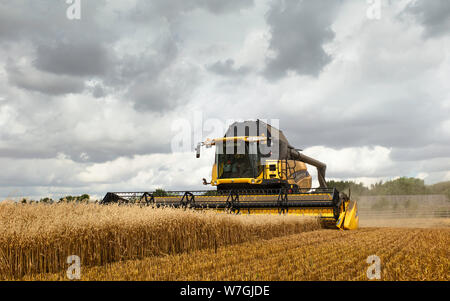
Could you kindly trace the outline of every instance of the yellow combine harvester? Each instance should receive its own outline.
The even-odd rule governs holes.
[[[187,191],[122,192],[108,192],[101,203],[106,204],[115,202],[124,203],[140,203],[158,206],[187,207],[200,210],[207,209],[230,212],[240,214],[288,214],[318,216],[325,224],[342,229],[357,229],[359,221],[356,202],[350,200],[349,196],[332,188],[327,188],[325,179],[326,165],[323,163],[305,155],[290,145],[283,133],[274,127],[259,120],[232,123],[223,138],[209,139],[198,144],[196,150],[198,159],[202,146],[216,148],[215,162],[212,168],[212,178],[209,184],[205,178],[202,184],[216,186],[217,190]],[[307,169],[306,163],[316,167],[320,188],[312,188],[312,179]]]

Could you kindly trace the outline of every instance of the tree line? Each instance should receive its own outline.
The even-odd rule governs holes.
[[[432,185],[426,185],[423,179],[402,177],[397,179],[384,182],[382,181],[373,184],[369,187],[365,186],[361,183],[357,183],[353,181],[336,181],[332,180],[327,182],[328,187],[336,187],[338,191],[346,192],[350,189],[352,195],[413,195],[436,194],[446,194],[450,201],[450,182],[443,182]]]
[[[63,197],[58,200],[52,200],[54,199],[48,197],[42,198],[38,201],[33,200],[29,200],[25,198],[22,199],[21,203],[43,203],[49,204],[58,203],[72,203],[70,202],[78,203],[86,203],[90,202],[90,197],[87,193],[79,196],[67,196]]]

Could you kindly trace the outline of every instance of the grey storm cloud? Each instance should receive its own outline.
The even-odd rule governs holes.
[[[251,7],[254,0],[211,1],[205,0],[151,1],[138,1],[134,9],[115,15],[119,23],[115,26],[98,18],[108,1],[82,1],[82,18],[78,21],[68,21],[65,13],[68,6],[63,0],[55,2],[18,0],[10,3],[0,3],[0,44],[27,41],[34,50],[34,54],[25,54],[37,70],[29,70],[33,75],[43,71],[41,79],[10,67],[10,81],[18,87],[51,95],[58,95],[83,91],[84,81],[95,78],[102,83],[103,89],[89,89],[94,97],[105,96],[109,93],[123,92],[132,99],[138,109],[160,111],[174,108],[181,100],[173,98],[187,92],[188,88],[183,83],[180,91],[176,91],[178,84],[173,85],[161,76],[175,61],[179,54],[178,43],[175,39],[177,28],[170,23],[166,30],[160,30],[159,35],[143,53],[123,54],[119,57],[114,50],[114,44],[128,34],[133,27],[143,25],[135,21],[156,22],[156,26],[167,26],[166,21],[177,22],[181,14],[197,9],[203,9],[214,14],[223,14]],[[194,83],[190,77],[186,82]],[[17,59],[16,55],[10,59]]]
[[[136,55],[127,55],[122,58],[122,62],[119,66],[118,76],[122,79],[126,80],[132,78],[148,77],[153,79],[158,77],[160,73],[171,65],[177,57],[179,53],[179,49],[177,43],[170,32],[161,34],[151,43],[150,48],[153,51],[148,51],[142,52]]]
[[[254,1],[252,0],[232,0],[228,1],[216,0],[199,0],[201,1],[197,1],[199,5],[205,8],[211,12],[216,14],[233,12],[234,11],[252,6]]]
[[[68,21],[65,12],[68,6],[63,0],[54,4],[43,1],[17,1],[9,4],[1,4],[0,33],[0,44],[7,46],[25,41],[32,51],[22,54],[11,55],[10,60],[17,60],[20,55],[25,59],[32,62],[32,66],[28,66],[26,70],[11,67],[7,69],[11,83],[22,89],[55,95],[82,92],[86,81],[94,79],[102,85],[102,89],[88,89],[94,97],[105,96],[109,93],[124,93],[130,97],[140,109],[159,111],[161,109],[173,108],[179,101],[171,98],[177,93],[168,93],[164,79],[159,77],[176,59],[179,53],[177,43],[172,37],[174,28],[169,27],[168,30],[162,30],[159,35],[143,53],[122,53],[119,58],[113,45],[128,35],[130,29],[136,25],[130,15],[116,16],[120,24],[113,26],[98,18],[106,2],[102,1],[82,1],[82,18],[78,21]],[[129,12],[131,15],[148,12],[155,13],[163,27],[165,10],[178,11],[185,1],[166,6],[166,1],[154,2],[150,7],[143,7],[143,1],[137,4],[136,9]],[[236,2],[223,5],[218,2],[190,1],[190,9],[201,8],[222,12],[243,7]],[[148,104],[154,100],[155,105]]]
[[[427,159],[440,158],[446,158],[450,153],[450,146],[448,145],[430,144],[423,147],[413,148],[394,148],[391,154],[391,159],[398,161],[410,161],[421,160],[425,158]]]
[[[182,72],[173,69],[179,52],[179,48],[172,36],[161,36],[156,39],[152,45],[153,53],[143,53],[138,56],[131,56],[124,58],[124,63],[120,65],[119,70],[116,75],[116,80],[125,85],[131,83],[128,87],[126,94],[134,103],[134,107],[138,110],[159,112],[166,111],[176,108],[180,101],[180,97],[189,94],[191,88],[194,86],[193,81],[195,77],[195,70],[190,70],[189,76],[184,77]]]
[[[97,84],[93,87],[92,91],[92,95],[96,98],[100,98],[105,96],[106,95],[104,89],[101,84]]]
[[[412,98],[392,98],[388,101],[379,101],[371,97],[364,97],[364,91],[369,91],[366,85],[353,90],[354,95],[336,102],[332,101],[325,104],[305,108],[300,112],[296,110],[283,114],[282,125],[292,138],[292,144],[300,148],[304,148],[315,145],[324,145],[335,148],[355,147],[379,145],[396,149],[409,149],[404,154],[404,158],[421,159],[431,158],[445,153],[442,145],[448,142],[449,137],[442,134],[439,130],[439,123],[447,119],[450,114],[450,108],[443,107],[438,101],[429,99],[424,95],[409,96]],[[402,155],[397,151],[393,151],[393,159],[401,160]],[[419,150],[426,145],[433,145],[428,152]],[[357,112],[353,110],[355,106],[364,107]]]
[[[179,106],[189,102],[192,93],[199,81],[196,68],[192,67],[185,69],[181,69],[174,67],[170,67],[163,71],[155,78],[148,76],[141,77],[132,84],[129,88],[127,94],[134,103],[134,108],[138,111],[167,112],[177,108]]]
[[[14,2],[0,3],[0,46],[3,50],[21,45],[26,51],[13,52],[13,51],[6,52],[8,60],[15,63],[7,65],[6,70],[11,83],[25,90],[36,91],[52,96],[70,93],[80,93],[84,91],[85,81],[90,79],[94,76],[106,76],[109,69],[114,63],[114,54],[108,49],[116,34],[97,22],[96,15],[105,3],[103,0],[97,1],[82,1],[83,18],[78,22],[71,21],[66,18],[66,10],[69,6],[63,1],[33,1],[19,0]],[[18,60],[31,62],[31,65],[23,66],[16,63]]]
[[[41,45],[37,46],[37,55],[34,64],[38,69],[56,74],[61,74],[77,76],[101,76],[105,74],[113,62],[112,56],[108,51],[106,46],[96,43],[59,43],[55,45]]]
[[[130,16],[134,20],[142,22],[147,22],[151,21],[151,18],[158,17],[162,17],[166,18],[170,21],[172,21],[181,14],[196,9],[204,9],[215,14],[221,14],[233,12],[242,9],[250,7],[253,5],[254,0],[230,0],[226,1],[220,0],[175,0],[171,1],[161,0],[148,1],[140,0],[137,3],[136,8]]]
[[[318,0],[316,1],[276,1],[271,7],[267,14],[267,22],[270,27],[271,34],[270,45],[270,49],[274,51],[276,57],[268,59],[265,74],[267,78],[276,79],[283,77],[287,71],[293,71],[302,75],[306,75],[317,76],[321,71],[332,59],[330,55],[326,53],[323,47],[325,43],[329,42],[333,39],[335,35],[331,28],[339,2],[334,0]]]
[[[83,18],[78,22],[69,21],[66,17],[66,12],[68,5],[65,1],[27,0],[19,0],[15,1],[2,1],[0,4],[0,32],[1,42],[24,40],[43,43],[59,40],[84,41],[90,40],[99,42],[113,39],[116,35],[114,31],[110,31],[108,27],[101,25],[96,17],[101,9],[105,6],[107,0],[87,1],[82,1],[82,10]]]
[[[166,24],[167,17],[196,9],[203,9],[215,14],[229,13],[252,5],[254,1],[178,1],[168,5],[166,1],[156,1],[147,6],[148,1],[140,1],[133,9],[101,19],[108,1],[82,1],[82,16],[80,21],[69,21],[66,17],[67,4],[63,1],[52,2],[19,0],[12,2],[0,2],[0,49],[6,56],[5,72],[10,86],[20,88],[21,92],[4,91],[9,107],[15,108],[11,113],[25,117],[15,125],[18,130],[26,129],[25,134],[0,145],[0,156],[12,158],[52,158],[59,152],[69,155],[74,161],[82,161],[79,154],[86,153],[90,162],[104,162],[122,156],[152,152],[170,152],[168,137],[157,143],[148,141],[141,136],[149,137],[149,128],[134,129],[142,121],[126,119],[122,123],[131,122],[126,127],[129,134],[120,138],[111,133],[111,137],[104,136],[93,141],[84,137],[83,133],[90,130],[78,130],[82,124],[94,120],[96,129],[101,132],[108,132],[109,123],[115,121],[105,116],[98,117],[102,106],[95,103],[82,109],[87,103],[80,103],[76,106],[64,106],[65,101],[59,98],[67,94],[81,94],[89,91],[94,98],[102,99],[110,94],[121,99],[123,108],[129,103],[134,104],[134,109],[142,115],[169,111],[184,103],[197,82],[196,70],[188,66],[182,70],[174,65],[179,55],[179,44],[174,38],[177,29]],[[152,32],[154,36],[142,37],[146,47],[140,52],[123,50],[119,55],[114,46],[134,32],[136,26],[143,27],[132,16],[143,14],[154,14],[159,28]],[[26,95],[22,92],[40,92],[39,101],[35,94]],[[11,49],[24,47],[28,50],[16,52]],[[9,135],[0,131],[0,137],[5,140]],[[86,85],[89,80],[96,82],[93,86]],[[90,112],[95,106],[98,113]],[[78,113],[68,113],[75,108]],[[105,124],[97,122],[102,117]]]
[[[71,93],[81,93],[84,89],[84,82],[80,79],[68,76],[59,76],[49,73],[38,72],[30,68],[22,68],[16,65],[9,64],[6,69],[8,73],[8,78],[10,83],[25,90],[36,91],[41,93],[55,96],[56,95],[61,95]]]
[[[230,59],[228,59],[224,61],[218,61],[212,64],[207,66],[207,69],[212,72],[220,75],[227,76],[236,76],[245,75],[249,73],[250,69],[247,67],[243,67],[235,68],[234,65],[234,60]]]
[[[450,1],[446,0],[437,0],[429,1],[421,0],[417,0],[410,3],[404,12],[414,15],[418,20],[425,28],[425,35],[428,37],[438,37],[444,35],[448,35],[450,26]]]
[[[149,80],[142,83],[137,83],[130,88],[129,94],[135,102],[135,106],[136,110],[153,111],[165,111],[176,106],[176,95],[172,95],[175,91],[164,85],[164,83],[156,83],[153,81]]]
[[[253,0],[234,0],[230,1],[212,0],[180,0],[172,1],[158,0],[156,1],[137,1],[136,10],[132,10],[128,16],[131,20],[139,22],[153,22],[155,18],[167,20],[170,24],[168,33],[159,37],[153,45],[154,54],[131,57],[125,58],[125,62],[120,68],[119,78],[122,83],[124,79],[135,79],[128,89],[127,95],[132,99],[137,110],[152,111],[168,111],[178,106],[183,100],[183,96],[187,96],[194,88],[196,81],[196,70],[192,69],[185,79],[173,74],[170,69],[180,53],[179,46],[177,42],[177,23],[181,14],[197,9],[204,9],[214,14],[224,14],[253,6]],[[167,74],[175,76],[176,80],[168,80]]]

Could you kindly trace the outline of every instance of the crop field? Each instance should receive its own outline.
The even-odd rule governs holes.
[[[30,205],[0,204],[0,274],[2,280],[68,280],[66,258],[70,255],[78,255],[81,259],[81,280],[368,280],[366,272],[370,265],[366,260],[371,255],[377,255],[381,261],[381,280],[450,280],[450,227],[444,223],[445,219],[436,219],[431,228],[395,228],[389,226],[389,221],[382,227],[366,227],[353,231],[322,229],[317,219],[298,216],[245,216],[174,209],[162,209],[121,206],[106,206],[78,204]]]
[[[291,216],[238,216],[207,211],[199,212],[168,208],[162,209],[112,205],[106,206],[91,204],[55,204],[51,205],[39,204],[0,204],[0,279],[16,279],[26,275],[57,272],[67,268],[66,257],[73,255],[80,256],[82,267],[97,266],[112,262],[156,256],[175,254],[203,249],[215,250],[222,246],[270,238],[319,229],[321,224],[314,218]]]

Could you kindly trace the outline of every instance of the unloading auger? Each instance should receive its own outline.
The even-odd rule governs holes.
[[[325,180],[326,164],[305,155],[290,145],[283,133],[279,130],[264,122],[258,120],[233,123],[222,138],[209,139],[198,144],[196,150],[196,157],[200,158],[200,150],[202,146],[216,148],[211,181],[203,180],[203,184],[217,186],[217,190],[181,191],[167,191],[159,190],[151,192],[108,192],[101,203],[105,204],[114,203],[136,203],[158,207],[167,206],[178,208],[190,208],[200,210],[213,210],[229,212],[237,214],[288,214],[312,216],[318,216],[327,226],[350,230],[358,228],[359,221],[356,202],[351,200],[349,196],[335,188],[328,188]],[[318,176],[319,188],[311,188],[312,179],[307,169],[306,164],[316,167]]]

